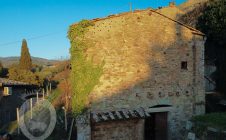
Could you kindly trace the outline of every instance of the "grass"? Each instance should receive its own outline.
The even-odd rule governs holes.
[[[226,130],[226,112],[222,112],[220,113],[212,113],[204,115],[196,116],[192,118],[193,123],[194,122],[198,122],[206,125],[210,127],[219,128],[217,129],[222,129]]]
[[[0,132],[3,131],[1,132],[5,132],[5,131],[9,133],[11,133],[16,132],[18,125],[17,126],[17,122],[16,120],[11,122],[10,121],[7,125],[6,123],[5,125],[0,127]],[[47,97],[47,100],[52,103],[57,102],[57,98],[61,95],[61,91],[58,89],[54,90],[53,90],[51,94]],[[33,114],[35,114],[35,107],[33,110]],[[25,115],[29,115],[30,114],[29,112]]]
[[[13,121],[11,122],[10,122],[2,127],[0,130],[0,131],[4,132],[13,133],[17,128],[17,121]]]
[[[47,99],[48,99],[49,102],[52,103],[57,100],[57,99],[60,95],[61,93],[60,89],[55,89],[55,91],[54,89],[50,95],[49,95]]]

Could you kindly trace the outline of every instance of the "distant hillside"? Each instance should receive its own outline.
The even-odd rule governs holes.
[[[18,63],[19,63],[19,61],[20,57],[0,57],[0,61],[1,61],[4,67],[7,67],[13,64]],[[42,58],[36,57],[32,57],[32,62],[33,64],[42,65],[51,65],[59,61],[55,60],[50,60]]]

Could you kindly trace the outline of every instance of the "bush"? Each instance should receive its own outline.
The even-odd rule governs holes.
[[[41,84],[41,82],[38,76],[32,72],[27,70],[21,69],[16,68],[18,67],[11,67],[10,69],[9,67],[8,75],[9,79],[17,81],[25,82],[30,84],[39,85]]]

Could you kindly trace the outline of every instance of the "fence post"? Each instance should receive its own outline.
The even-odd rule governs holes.
[[[65,111],[64,112],[65,124],[65,130],[67,133],[67,115],[66,108],[64,107],[61,108]]]
[[[72,122],[70,128],[68,140],[71,140],[71,135],[74,123],[74,119],[75,120],[73,117]]]
[[[38,95],[38,91],[36,94],[36,100],[37,98],[36,102],[37,104],[39,99]]]
[[[33,107],[32,98],[30,98],[30,116],[31,120],[33,117],[32,110],[33,112]]]
[[[16,108],[17,116],[17,126],[18,124],[17,128],[18,134],[20,134],[19,125],[20,120],[19,113],[19,108]]]
[[[44,92],[42,94],[43,98],[43,102],[45,98]]]
[[[50,81],[50,94],[52,90],[52,85]]]
[[[48,89],[48,86],[46,86],[46,93],[48,97],[48,91],[49,93]]]

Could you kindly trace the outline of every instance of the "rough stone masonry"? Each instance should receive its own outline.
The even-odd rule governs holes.
[[[175,19],[181,14],[180,10],[173,6],[171,7],[163,8],[156,11],[151,9],[142,10],[115,15],[100,19],[94,19],[95,26],[89,27],[89,31],[84,35],[95,45],[87,50],[87,57],[93,59],[95,63],[105,62],[103,69],[103,74],[98,85],[94,89],[90,95],[89,99],[90,108],[85,115],[81,116],[82,119],[77,119],[78,131],[78,139],[90,140],[91,138],[95,140],[102,140],[107,139],[111,140],[122,139],[140,140],[144,139],[143,133],[144,119],[106,122],[94,125],[90,120],[90,112],[100,112],[113,111],[123,109],[135,109],[141,107],[146,108],[155,107],[154,112],[168,112],[167,117],[168,139],[183,139],[186,121],[195,115],[204,114],[205,112],[204,72],[204,45],[205,39],[203,34],[197,30],[182,24]],[[160,107],[164,105],[170,106],[170,110],[165,110]],[[134,130],[135,127],[140,128],[140,130]]]

